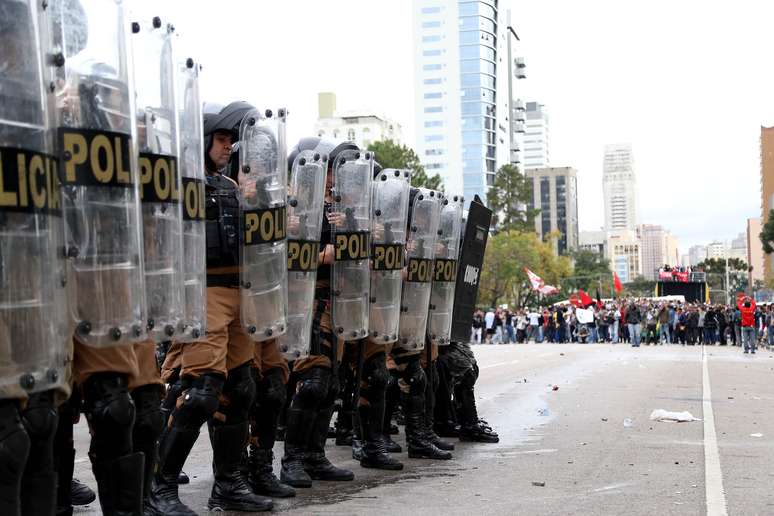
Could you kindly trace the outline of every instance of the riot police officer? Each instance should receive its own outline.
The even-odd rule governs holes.
[[[333,267],[336,254],[333,225],[347,225],[347,213],[334,211],[337,194],[334,189],[334,168],[347,154],[352,160],[361,150],[352,142],[338,143],[330,140],[317,138],[305,138],[300,141],[297,147],[299,151],[310,150],[329,157],[325,191],[325,210],[319,249],[311,355],[294,362],[294,374],[298,379],[296,390],[286,415],[285,451],[282,461],[281,480],[294,487],[311,487],[313,480],[348,481],[353,479],[355,475],[351,471],[334,466],[325,455],[325,444],[335,400],[339,391],[338,366],[342,358],[345,338],[335,331],[332,322],[332,289]],[[367,165],[366,181],[370,182],[372,165]],[[350,221],[354,227],[357,223],[351,220],[354,212],[349,211]],[[367,187],[364,194],[371,195]],[[364,288],[367,296],[368,285]]]
[[[177,482],[184,463],[198,437],[201,425],[207,421],[213,452],[214,482],[208,508],[220,510],[263,511],[273,508],[271,500],[257,495],[251,490],[241,464],[249,433],[248,422],[249,410],[255,398],[255,384],[251,370],[255,347],[240,323],[239,259],[239,236],[240,226],[239,185],[224,174],[232,153],[232,146],[238,138],[238,130],[242,117],[254,107],[244,102],[234,102],[212,113],[205,113],[203,127],[205,141],[207,244],[207,310],[206,333],[202,339],[180,346],[177,353],[168,355],[164,370],[176,370],[169,362],[178,358],[180,366],[176,372],[179,382],[169,377],[172,385],[164,404],[171,413],[159,444],[159,467],[155,476],[146,508],[147,513],[157,515],[189,515],[196,514],[179,500]]]

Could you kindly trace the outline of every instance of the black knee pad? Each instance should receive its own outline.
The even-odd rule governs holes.
[[[25,429],[33,442],[38,441],[46,441],[53,438],[56,431],[58,417],[57,411],[54,407],[54,395],[53,391],[40,392],[30,396],[26,407],[22,413],[22,418]]]
[[[415,395],[424,395],[427,384],[427,380],[426,375],[420,364],[419,357],[418,355],[415,360],[411,360],[407,365],[405,370],[402,370],[401,379],[408,387],[408,394]]]
[[[218,409],[220,396],[223,390],[225,379],[221,375],[208,373],[190,381],[190,387],[183,390],[183,401],[173,414],[175,425],[186,430],[198,431],[202,424],[210,418]]]
[[[300,374],[298,380],[297,389],[292,403],[302,409],[314,409],[328,397],[331,390],[338,390],[337,387],[338,382],[331,381],[331,371],[326,368],[315,367]],[[335,384],[331,389],[331,384]]]
[[[257,383],[257,401],[262,406],[278,411],[285,405],[287,394],[286,387],[283,381],[283,375],[281,369],[270,369],[263,374],[263,378]]]
[[[134,431],[135,436],[139,435],[146,439],[155,440],[162,430],[164,423],[161,407],[161,395],[160,386],[156,385],[147,385],[136,388],[132,391],[131,395],[135,405],[135,410],[136,414],[135,418]]]
[[[99,373],[91,376],[84,385],[85,413],[92,431],[91,453],[94,459],[101,461],[113,459],[131,453],[131,433],[135,415],[135,406],[128,389],[128,380],[126,374],[112,373]]]
[[[458,385],[462,389],[468,389],[472,390],[473,389],[477,379],[477,375],[476,370],[470,369],[467,374],[463,375]]]
[[[223,396],[229,402],[220,404],[219,410],[226,418],[226,424],[230,425],[247,421],[248,413],[256,397],[256,387],[249,364],[245,364],[229,371],[228,377],[223,387]]]

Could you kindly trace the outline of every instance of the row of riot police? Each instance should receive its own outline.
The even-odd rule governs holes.
[[[385,431],[387,392],[394,385],[405,416],[409,457],[447,459],[451,445],[435,435],[433,421],[438,349],[452,348],[454,318],[469,322],[491,213],[473,201],[463,233],[463,198],[410,187],[410,170],[380,169],[372,153],[351,144],[306,137],[287,153],[284,110],[260,110],[245,102],[201,106],[197,63],[174,52],[174,27],[157,17],[128,23],[121,2],[101,0],[0,0],[0,291],[0,514],[71,514],[70,482],[74,468],[73,423],[84,412],[91,435],[89,453],[103,514],[195,515],[178,497],[183,467],[206,422],[212,447],[214,481],[208,507],[213,510],[260,511],[272,509],[271,497],[287,497],[316,480],[352,480],[353,472],[331,465],[324,450],[343,369],[354,374],[355,453],[363,467],[399,470],[403,465],[389,454],[398,446]],[[285,435],[280,479],[272,470],[278,418],[284,409]],[[458,358],[456,386],[475,368],[469,353],[440,353]],[[292,368],[294,390],[286,390]],[[157,368],[157,349],[165,350]]]

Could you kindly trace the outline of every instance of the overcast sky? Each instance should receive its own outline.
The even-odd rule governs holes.
[[[774,17],[774,2],[749,0],[726,1],[700,0],[501,0],[501,9],[511,7],[513,24],[522,41],[520,54],[526,58],[528,78],[518,83],[525,99],[543,102],[549,109],[551,165],[576,167],[579,173],[580,229],[597,229],[603,225],[601,180],[604,144],[630,141],[633,146],[640,193],[640,222],[663,224],[680,238],[682,254],[691,244],[730,239],[745,229],[745,218],[760,215],[759,170],[759,126],[774,123],[774,68],[771,64],[771,28]],[[402,124],[407,143],[414,144],[411,0],[220,0],[177,0],[164,2],[140,0],[140,11],[163,15],[177,26],[180,46],[203,62],[203,96],[210,101],[248,100],[260,106],[289,108],[288,130],[290,142],[311,132],[317,113],[317,91],[336,91],[339,109],[371,108],[387,114]]]

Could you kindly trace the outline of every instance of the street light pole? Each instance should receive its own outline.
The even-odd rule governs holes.
[[[725,276],[726,298],[726,306],[730,305],[730,295],[729,272],[729,262],[727,253],[726,252],[725,263]]]

